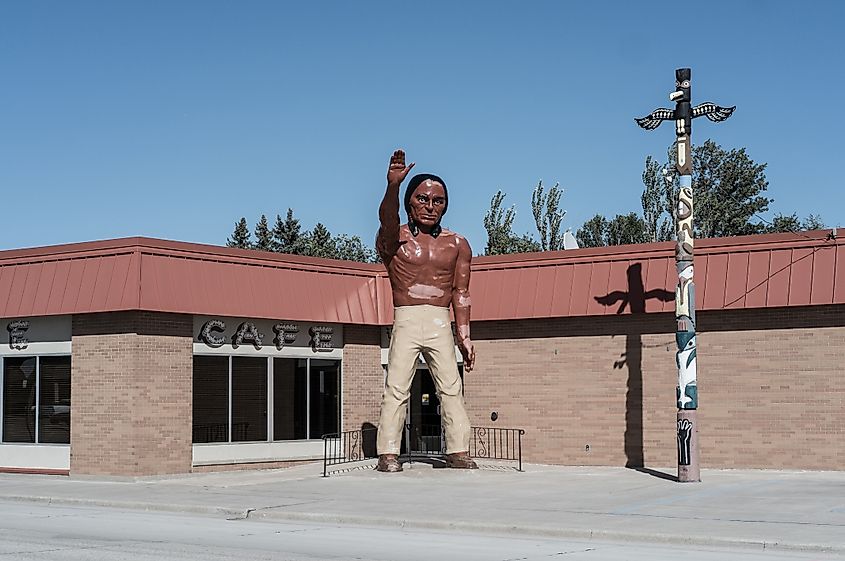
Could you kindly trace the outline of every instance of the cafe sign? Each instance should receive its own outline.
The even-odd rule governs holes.
[[[280,351],[287,347],[309,347],[315,352],[325,352],[342,347],[342,327],[333,325],[289,322],[276,322],[265,320],[248,320],[228,318],[209,318],[195,317],[195,330],[197,341],[211,348],[219,348],[230,344],[234,350],[245,345],[260,350],[270,345]]]

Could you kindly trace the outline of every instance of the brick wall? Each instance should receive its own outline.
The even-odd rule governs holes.
[[[127,476],[190,472],[192,460],[191,429],[192,393],[192,324],[190,316],[141,312],[74,315],[72,331],[72,359],[71,474],[112,475]]]
[[[477,369],[465,376],[465,393],[471,421],[476,425],[525,428],[524,454],[528,461],[572,465],[630,465],[675,466],[677,461],[675,437],[676,408],[674,404],[677,375],[675,364],[674,315],[662,314],[479,323],[472,325],[478,357]],[[845,306],[705,312],[699,314],[698,358],[700,447],[702,467],[840,469],[845,453],[845,388],[838,378],[845,340]],[[494,424],[489,417],[493,410],[500,416]]]
[[[526,428],[524,447],[526,461],[572,465],[676,466],[675,420],[675,321],[672,313],[473,323],[473,336],[479,357],[476,370],[464,376],[466,401],[473,425]],[[845,393],[839,372],[845,344],[845,306],[699,312],[698,352],[701,461],[703,467],[838,469],[845,452]],[[138,475],[191,472],[191,316],[147,313],[109,313],[73,317],[73,410],[71,430],[71,474]],[[377,425],[383,384],[378,327],[349,325],[345,327],[343,374],[343,429],[348,430]],[[494,410],[499,420],[489,419]]]
[[[369,425],[376,427],[378,423],[384,382],[380,351],[380,328],[372,326],[360,326],[346,325],[344,331],[343,386],[342,390],[343,416],[343,430],[356,430]]]

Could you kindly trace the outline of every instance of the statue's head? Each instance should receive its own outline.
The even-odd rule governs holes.
[[[441,230],[440,222],[448,207],[448,193],[445,182],[438,176],[430,174],[418,174],[410,180],[404,196],[404,206],[408,216],[409,226],[413,235],[417,235],[420,230],[429,233],[434,237],[438,236]]]

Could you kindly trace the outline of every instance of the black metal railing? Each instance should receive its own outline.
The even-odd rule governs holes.
[[[438,457],[445,454],[445,434],[441,425],[416,424],[416,425],[406,424],[404,437],[402,447],[410,462],[413,462],[414,457]]]
[[[323,435],[324,449],[324,459],[323,476],[327,476],[329,467],[377,458],[376,445],[377,427],[371,427],[350,431]]]
[[[323,476],[328,476],[330,467],[378,458],[376,447],[377,427],[371,426],[356,430],[324,435],[323,439],[324,445],[324,457]],[[473,458],[490,460],[517,461],[517,471],[522,471],[522,438],[525,433],[524,429],[517,429],[493,427],[471,427],[469,454]],[[438,425],[410,425],[406,424],[402,444],[402,454],[410,463],[416,458],[436,458],[445,456],[445,439],[442,427]]]
[[[525,433],[524,429],[517,429],[493,427],[472,427],[472,432],[470,443],[469,455],[474,458],[513,461],[518,461],[518,471],[522,472],[522,438]]]

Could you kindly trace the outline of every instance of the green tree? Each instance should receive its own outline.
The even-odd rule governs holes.
[[[586,222],[576,233],[576,238],[581,248],[643,243],[647,241],[646,222],[634,212],[623,215],[617,215],[609,221],[601,214],[597,214]]]
[[[532,209],[535,222],[540,238],[539,246],[542,251],[557,250],[563,249],[563,234],[561,230],[561,224],[566,211],[559,208],[562,191],[557,183],[550,189],[548,193],[544,195],[544,187],[541,179],[532,194]]]
[[[253,247],[250,239],[250,233],[246,219],[243,216],[236,224],[232,236],[227,239],[227,246],[244,249],[249,249]]]
[[[816,230],[825,229],[826,226],[822,219],[821,215],[817,214],[811,214],[802,222],[802,230]]]
[[[526,233],[520,236],[511,235],[506,253],[526,253],[542,251],[540,244],[528,233]]]
[[[345,234],[334,237],[335,255],[336,259],[362,262],[369,263],[376,262],[376,254],[375,250],[364,245],[359,236],[349,236]]]
[[[605,240],[607,245],[620,245],[644,243],[648,241],[647,236],[646,225],[643,219],[638,216],[634,211],[626,215],[617,215],[607,223]]]
[[[779,214],[775,215],[771,223],[767,228],[767,232],[795,232],[801,230],[801,223],[796,214],[788,215]]]
[[[673,192],[671,186],[666,180],[663,174],[664,167],[648,155],[645,161],[645,168],[642,175],[644,189],[641,198],[645,236],[645,241],[650,242],[667,241],[673,239],[674,231],[672,212],[673,208]]]
[[[488,235],[487,245],[485,249],[485,255],[495,255],[507,253],[512,233],[512,224],[515,218],[515,207],[513,206],[505,210],[501,207],[506,195],[499,189],[491,199],[491,205],[484,217],[484,226]]]
[[[770,233],[781,232],[795,232],[802,231],[823,229],[825,226],[819,215],[810,214],[803,222],[798,218],[796,213],[789,215],[780,214],[775,215],[771,223],[767,226],[766,231]]]
[[[301,254],[304,249],[303,245],[305,241],[301,229],[300,221],[294,217],[292,209],[288,208],[286,217],[283,221],[277,213],[276,221],[272,233],[274,251],[281,253],[294,254]]]
[[[585,222],[576,232],[576,238],[580,248],[595,247],[601,247],[607,245],[606,240],[606,235],[608,223],[605,217],[601,214],[597,214]]]
[[[303,252],[301,254],[315,257],[319,257],[332,259],[336,258],[337,252],[334,239],[329,231],[323,224],[318,222],[315,226],[313,230],[304,234]]]
[[[491,205],[484,217],[484,225],[488,235],[487,245],[485,249],[485,255],[493,255],[539,251],[541,246],[527,233],[520,237],[513,234],[512,227],[515,216],[515,205],[505,210],[501,207],[506,195],[499,189],[491,200]]]
[[[255,232],[256,241],[253,247],[256,249],[264,251],[274,251],[272,236],[266,216],[262,214],[255,228]]]
[[[702,145],[694,146],[692,151],[693,167],[694,211],[693,220],[696,237],[719,237],[752,234],[765,231],[765,224],[750,221],[757,214],[767,211],[772,200],[763,195],[769,186],[765,174],[766,163],[758,164],[747,155],[745,148],[726,150],[708,138]],[[670,167],[674,168],[676,152],[673,146],[669,148]],[[673,180],[673,202],[679,189],[677,175]]]

